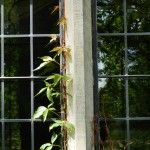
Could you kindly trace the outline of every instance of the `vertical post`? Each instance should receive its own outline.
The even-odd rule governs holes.
[[[71,137],[68,142],[68,150],[90,150],[94,149],[94,143],[93,118],[94,114],[93,105],[93,73],[92,50],[92,28],[91,5],[91,0],[66,0],[65,5],[67,23],[66,40],[66,46],[71,46],[71,54],[72,58],[67,61],[67,74],[71,75],[73,79],[72,87],[68,85],[68,90],[72,92],[73,98],[68,98],[68,107],[67,105],[68,111],[67,115],[69,121],[75,125],[75,133]]]

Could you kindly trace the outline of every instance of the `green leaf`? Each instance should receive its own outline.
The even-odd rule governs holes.
[[[61,93],[57,92],[53,93],[52,92],[52,96],[53,96],[57,97],[61,95]]]
[[[46,109],[43,113],[43,119],[44,123],[47,117],[48,113],[48,111],[50,110]]]
[[[49,56],[44,56],[39,58],[41,59],[45,62],[54,60]]]
[[[63,49],[63,47],[57,47],[53,48],[50,52],[57,52],[58,55],[62,53]]]
[[[61,77],[66,81],[70,81],[72,79],[68,76],[64,75]]]
[[[54,79],[55,76],[53,75],[49,76],[45,79],[47,80],[52,79]]]
[[[119,143],[119,147],[121,147],[121,148],[125,146],[123,144],[119,142],[118,145]]]
[[[53,103],[50,103],[48,106],[49,109],[52,105],[53,107]]]
[[[55,123],[57,122],[54,123],[49,126],[49,131],[62,125],[59,123]]]
[[[53,145],[50,146],[45,149],[46,150],[51,150],[53,147]]]
[[[48,99],[52,102],[53,102],[52,94],[53,88],[48,87],[47,90],[46,94]]]
[[[68,122],[67,121],[64,125],[67,129],[69,132],[74,132],[75,130],[75,128],[73,124]]]
[[[45,148],[51,146],[51,144],[50,143],[47,143],[43,144],[40,148],[40,150],[45,150]]]
[[[54,81],[54,86],[56,86],[62,77],[60,74],[55,74]]]
[[[35,97],[44,92],[47,88],[48,87],[45,87],[41,89],[35,96]]]
[[[50,61],[46,61],[48,62],[44,62],[42,63],[35,69],[33,70],[35,71],[39,70],[48,64]]]
[[[39,106],[41,107],[38,107],[37,111],[34,113],[33,118],[33,119],[40,118],[38,117],[42,116],[43,113],[47,108],[43,106]]]
[[[52,137],[51,138],[51,143],[53,144],[56,140],[58,136],[56,133],[53,133]]]
[[[51,111],[55,111],[57,109],[53,108],[50,108],[47,110]]]
[[[51,87],[51,84],[45,81],[43,82],[45,82],[45,86],[50,87]]]

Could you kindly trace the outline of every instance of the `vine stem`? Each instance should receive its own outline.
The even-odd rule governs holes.
[[[61,97],[61,118],[63,121],[67,121],[67,102],[66,87],[66,83],[62,78],[60,84],[61,91],[63,94]],[[61,72],[62,75],[66,75],[66,53],[67,52],[63,51],[60,57],[60,58],[62,62],[62,66],[60,66]],[[66,45],[66,24],[60,24],[61,26],[62,34],[60,40],[61,47],[65,47]],[[66,150],[67,150],[67,129],[63,127],[61,128],[63,135],[62,139],[63,149]],[[62,0],[61,5],[62,9],[61,7],[60,10],[63,10],[60,15],[61,15],[60,17],[65,19],[66,14],[65,9],[65,2],[66,4],[65,0]],[[66,23],[65,21],[64,23]]]
[[[111,139],[109,130],[107,122],[105,113],[104,108],[104,97],[102,97],[102,115],[104,119],[104,122],[106,131],[108,138],[110,146],[110,150],[113,150],[113,144]]]

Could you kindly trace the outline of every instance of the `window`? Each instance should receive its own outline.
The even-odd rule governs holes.
[[[35,121],[31,119],[33,115],[35,109],[40,105],[46,105],[47,102],[44,97],[43,97],[41,102],[40,98],[34,98],[34,96],[43,86],[43,78],[41,72],[36,72],[32,71],[41,63],[38,57],[48,54],[49,50],[51,46],[46,46],[49,41],[50,34],[59,34],[59,26],[55,25],[59,17],[59,12],[52,13],[53,7],[59,5],[59,0],[1,0],[1,28],[0,32],[1,44],[1,50],[0,55],[1,59],[0,68],[0,73],[1,75],[0,80],[1,84],[0,89],[1,90],[0,97],[0,143],[0,150],[9,150],[7,149],[16,150],[35,150],[39,149],[39,146],[49,140],[49,137],[47,129],[48,123],[43,124],[43,122],[39,120]]]
[[[98,59],[98,80],[99,99],[100,125],[101,147],[112,147],[117,149],[121,149],[126,148],[129,150],[134,150],[141,149],[146,150],[150,149],[150,103],[149,99],[150,95],[150,30],[150,7],[149,9],[150,1],[148,0],[97,0],[97,36],[98,41],[97,45]],[[108,125],[109,130],[110,131],[106,130]],[[107,121],[106,123],[105,118]]]

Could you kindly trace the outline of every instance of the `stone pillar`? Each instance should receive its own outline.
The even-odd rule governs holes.
[[[69,150],[94,150],[93,119],[93,82],[93,78],[92,47],[92,31],[91,4],[91,0],[65,0],[65,13],[67,21],[66,42],[66,46],[70,46],[72,58],[68,60],[67,67],[67,74],[69,74],[73,77],[73,81],[72,86],[68,85],[68,90],[72,92],[73,98],[68,98],[68,120],[75,125],[75,132],[69,140],[68,145]]]

